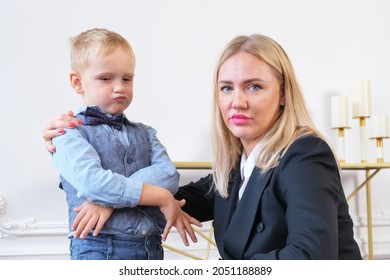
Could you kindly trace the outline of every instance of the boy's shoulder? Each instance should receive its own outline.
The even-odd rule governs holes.
[[[152,126],[144,124],[145,123],[139,122],[131,121],[126,118],[124,120],[124,125],[134,127],[140,127],[148,130],[149,129],[155,129]]]
[[[129,128],[135,129],[139,129],[143,131],[147,136],[148,134],[148,138],[154,138],[157,134],[157,130],[151,126],[140,122],[129,121],[127,118],[125,121],[125,125],[128,127],[128,131],[132,130],[130,129]]]

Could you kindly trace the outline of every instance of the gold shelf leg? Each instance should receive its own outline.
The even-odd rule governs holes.
[[[205,259],[209,259],[210,252],[211,248],[211,244],[213,243],[207,242],[206,252]],[[212,240],[214,234],[214,230],[212,225],[210,228],[208,239],[209,237],[209,240]],[[214,241],[213,245],[216,247],[216,245]]]
[[[366,192],[367,212],[367,221],[368,241],[368,259],[371,260],[373,259],[373,246],[372,227],[372,220],[371,201],[371,181],[367,179],[366,188]],[[370,171],[366,169],[366,178],[370,178]]]
[[[165,243],[162,243],[162,245],[163,247],[175,252],[183,255],[196,260],[201,260],[203,259],[193,254],[189,253],[184,250],[179,249]]]
[[[370,175],[368,172],[369,176],[368,177],[366,177],[365,181],[360,184],[349,196],[348,194],[347,201],[348,201],[354,197],[363,187],[367,185],[367,181],[368,182],[381,170],[378,168]],[[366,175],[367,176],[367,172]]]

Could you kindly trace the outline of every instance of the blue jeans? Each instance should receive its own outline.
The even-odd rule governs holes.
[[[143,238],[136,238],[120,237],[113,235],[103,234],[99,234],[96,238],[89,234],[85,239],[75,238],[70,238],[70,243],[71,259],[74,260],[162,260],[164,256],[163,248],[162,248],[160,235],[154,235]]]

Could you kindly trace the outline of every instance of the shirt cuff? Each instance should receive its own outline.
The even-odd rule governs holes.
[[[124,207],[130,207],[132,208],[137,206],[141,195],[143,185],[142,181],[135,180],[137,181],[127,179],[125,185],[122,197],[122,202],[119,203],[127,206]]]

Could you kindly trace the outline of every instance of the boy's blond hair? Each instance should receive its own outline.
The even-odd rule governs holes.
[[[96,28],[85,31],[74,37],[70,38],[71,50],[71,66],[72,70],[76,71],[80,71],[86,67],[88,67],[90,59],[99,56],[105,56],[111,54],[115,49],[120,48],[129,53],[135,62],[135,56],[132,48],[128,41],[124,37],[117,33],[106,29]]]

